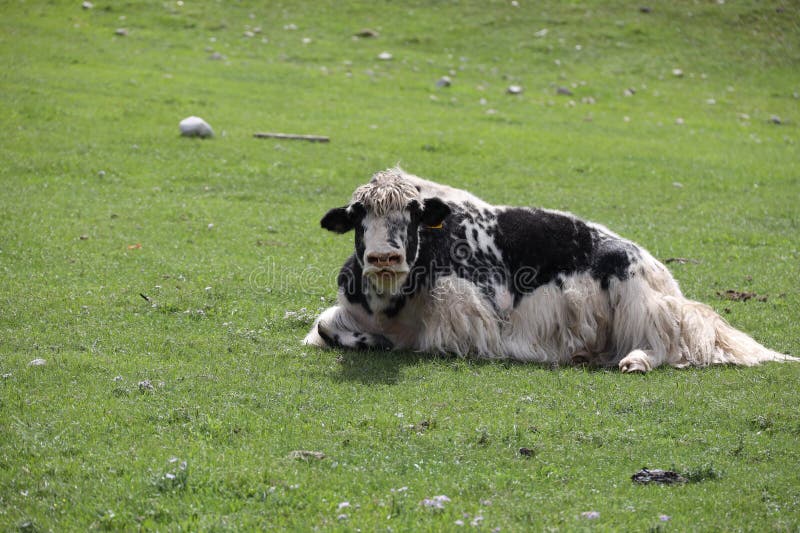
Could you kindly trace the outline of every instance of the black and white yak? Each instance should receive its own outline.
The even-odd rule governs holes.
[[[355,230],[355,253],[345,262],[338,277],[338,304],[322,312],[303,342],[313,346],[359,349],[378,348],[454,354],[470,357],[554,364],[583,364],[618,367],[623,372],[646,372],[665,363],[678,368],[716,364],[754,365],[768,361],[800,361],[766,348],[725,321],[708,306],[685,298],[667,268],[641,247],[598,224],[586,222],[569,213],[534,208],[493,206],[465,191],[434,183],[393,168],[375,174],[370,182],[356,189],[348,206],[331,209],[321,220],[321,227],[339,234]]]

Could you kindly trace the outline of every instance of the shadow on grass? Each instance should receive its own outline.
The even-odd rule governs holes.
[[[339,365],[332,375],[333,379],[339,381],[358,382],[366,384],[394,384],[400,382],[402,368],[408,366],[415,366],[421,363],[435,361],[445,364],[461,360],[456,357],[436,356],[425,353],[405,351],[386,351],[382,350],[354,351],[345,350],[340,352],[337,358]]]
[[[453,355],[435,355],[427,353],[407,351],[387,351],[379,350],[357,351],[342,350],[337,353],[338,367],[332,371],[331,376],[336,381],[358,382],[366,384],[395,384],[400,382],[403,368],[428,363],[440,366],[450,367],[454,372],[466,366],[475,368],[490,366],[506,368],[528,368],[539,371],[604,373],[615,372],[616,369],[593,366],[563,366],[507,360],[499,360],[464,358]]]

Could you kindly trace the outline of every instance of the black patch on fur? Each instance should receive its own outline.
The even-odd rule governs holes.
[[[353,304],[360,304],[368,313],[372,313],[367,301],[364,291],[364,283],[366,283],[362,275],[362,267],[356,259],[356,255],[352,254],[348,259],[340,270],[337,279],[337,284],[340,289],[348,301]]]
[[[598,244],[592,261],[591,270],[592,276],[600,281],[601,286],[604,290],[608,289],[611,277],[614,277],[620,280],[627,280],[630,276],[630,264],[641,256],[633,244],[616,239],[602,239]]]
[[[562,287],[564,276],[588,271],[607,290],[611,278],[627,279],[631,261],[639,255],[635,245],[601,233],[581,220],[568,215],[540,209],[508,208],[499,212],[497,216],[498,235],[496,241],[502,252],[513,282],[509,288],[515,296],[515,305],[522,296],[545,284],[555,281],[557,286]]]
[[[589,267],[592,248],[592,231],[585,223],[561,214],[536,209],[510,208],[499,212],[497,218],[498,235],[496,240],[514,281],[509,288],[515,296],[515,304],[523,294],[531,292],[540,286],[555,280],[559,274],[567,274],[585,270]]]
[[[405,305],[406,301],[406,297],[403,293],[401,295],[393,297],[392,298],[389,305],[384,309],[384,313],[389,317],[394,317],[402,310]]]
[[[339,341],[338,335],[335,335],[332,337],[325,333],[322,328],[318,324],[317,329],[318,333],[325,342],[328,347],[333,348],[341,348],[343,347]]]

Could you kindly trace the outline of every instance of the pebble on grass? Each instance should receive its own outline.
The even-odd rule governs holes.
[[[597,519],[600,517],[600,513],[596,511],[587,511],[581,513],[581,516],[586,519],[593,520],[593,519]]]
[[[214,136],[213,130],[209,124],[206,121],[199,117],[191,116],[180,121],[179,125],[179,129],[182,136],[191,137],[198,137],[205,138]]]
[[[29,362],[28,366],[42,366],[46,365],[46,360],[42,358],[37,358]]]

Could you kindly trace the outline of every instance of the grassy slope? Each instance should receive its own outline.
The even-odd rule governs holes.
[[[188,2],[111,4],[84,11],[75,3],[5,2],[0,27],[1,222],[0,229],[0,529],[32,523],[42,529],[286,526],[295,528],[442,529],[480,514],[487,529],[554,528],[797,529],[800,518],[798,366],[655,372],[648,376],[478,363],[401,354],[323,354],[298,347],[309,318],[284,319],[285,311],[323,306],[335,294],[333,275],[351,246],[349,239],[320,234],[315,221],[374,171],[401,161],[410,171],[468,188],[494,202],[539,205],[576,211],[644,244],[659,258],[681,256],[701,262],[671,266],[688,295],[712,304],[736,324],[777,350],[800,354],[797,128],[798,8],[758,3],[675,3],[644,14],[620,1],[601,8],[579,3],[434,2],[292,3],[271,6]],[[710,479],[678,488],[634,487],[628,477],[641,467],[673,467]],[[257,130],[324,133],[334,137],[330,146],[250,139]],[[175,124],[190,113],[205,117],[219,134],[208,142],[180,139]],[[769,295],[768,302],[731,303],[715,294],[731,288]],[[291,449],[323,450],[329,458],[307,463],[286,458]],[[452,499],[443,512],[431,512],[418,502],[439,493]],[[353,40],[350,34],[364,26],[380,30],[378,40]],[[453,70],[453,87],[436,90],[435,80]],[[510,82],[526,87],[518,98],[503,94]],[[573,98],[556,95],[556,86],[572,87]],[[600,511],[597,521],[581,519],[581,511]],[[263,33],[248,39],[242,32],[257,25]],[[26,366],[36,356],[48,360],[45,367]],[[375,59],[385,49],[395,56],[389,63]],[[207,59],[213,50],[226,55],[224,62]],[[129,28],[128,37],[114,37],[117,26]],[[772,114],[785,119],[780,127],[767,122]],[[155,390],[140,392],[143,379]]]

